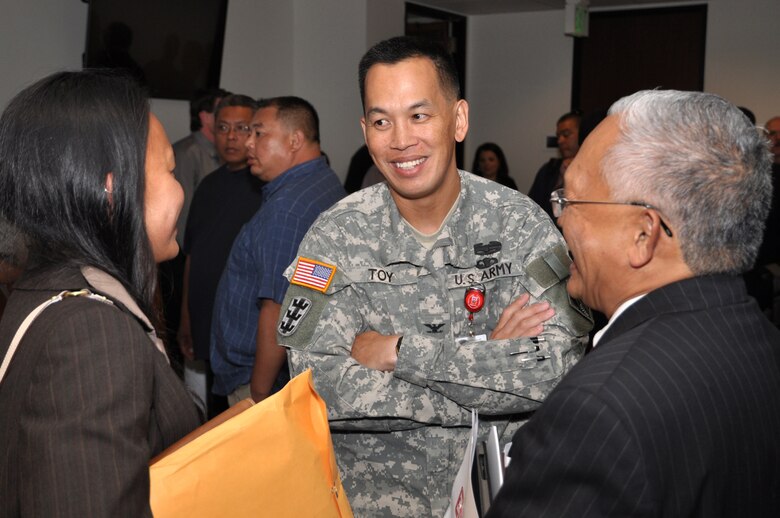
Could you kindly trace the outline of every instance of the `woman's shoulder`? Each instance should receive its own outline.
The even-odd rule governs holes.
[[[88,284],[77,268],[44,271],[34,271],[22,277],[9,298],[0,327],[0,349],[3,353],[22,323],[34,310],[41,310],[25,334],[35,334],[38,340],[61,342],[66,341],[81,343],[85,346],[101,344],[114,345],[134,343],[153,345],[147,335],[148,326],[132,313],[122,302],[104,294]]]

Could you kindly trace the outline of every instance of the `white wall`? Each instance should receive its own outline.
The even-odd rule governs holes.
[[[292,65],[294,57],[294,46],[291,36],[294,32],[294,2],[268,0],[229,0],[223,56],[221,86],[226,89],[255,97],[269,97],[290,94],[294,84],[294,70]]]
[[[730,0],[709,0],[704,89],[722,96],[735,104],[748,107],[754,112],[760,126],[772,117],[780,114],[780,24],[780,0],[749,0],[737,2]]]
[[[318,0],[295,0],[294,55],[294,84],[293,93],[306,99],[314,105],[320,117],[321,143],[323,151],[328,154],[332,168],[344,179],[351,156],[364,143],[359,121],[361,113],[357,75],[358,62],[366,49],[366,2],[362,0],[340,0],[336,8],[332,2]]]
[[[0,78],[0,107],[4,107],[19,90],[46,75],[62,69],[80,69],[86,36],[86,27],[87,5],[79,0],[28,0],[22,1],[0,0]]]
[[[404,34],[405,28],[405,0],[366,0],[367,9],[366,28],[366,50],[379,42],[392,37]]]
[[[466,92],[470,107],[470,126],[465,149],[465,168],[471,169],[475,149],[483,142],[490,141],[497,143],[505,152],[511,175],[522,192],[527,192],[539,167],[551,157],[555,156],[555,150],[546,149],[546,136],[555,134],[555,122],[560,115],[570,110],[573,42],[563,35],[563,11],[544,11],[545,12],[475,16],[470,18],[468,28],[467,69]]]

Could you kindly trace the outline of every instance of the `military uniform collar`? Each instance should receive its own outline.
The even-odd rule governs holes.
[[[456,208],[442,227],[439,237],[433,249],[444,247],[448,248],[446,262],[458,268],[473,268],[479,259],[474,249],[474,245],[495,236],[482,236],[483,229],[479,213],[486,213],[485,200],[476,199],[472,174],[460,169],[461,189]],[[411,229],[401,215],[390,193],[389,188],[385,185],[381,192],[384,206],[387,207],[386,215],[387,219],[381,226],[379,241],[384,248],[383,257],[388,258],[388,262],[406,262],[419,266],[424,265],[429,252],[418,242]]]

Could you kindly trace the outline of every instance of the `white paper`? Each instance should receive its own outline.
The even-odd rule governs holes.
[[[496,426],[491,426],[487,441],[487,455],[488,475],[491,492],[491,501],[495,498],[499,490],[503,483],[504,477],[504,470],[503,453],[500,448],[498,435]]]
[[[466,449],[462,463],[454,481],[451,493],[451,502],[445,514],[445,518],[479,518],[476,506],[471,476],[476,447],[478,432],[478,416],[476,411],[472,409],[472,425],[470,439]]]

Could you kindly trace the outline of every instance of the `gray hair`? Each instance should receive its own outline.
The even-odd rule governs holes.
[[[716,95],[697,92],[661,91],[639,91],[619,100],[609,109],[609,115],[617,115],[621,131],[615,146],[608,151],[602,162],[603,175],[615,201],[648,203],[656,207],[675,232],[680,242],[684,261],[695,274],[741,273],[752,267],[762,240],[764,225],[771,202],[771,159],[766,139],[738,108]]]

